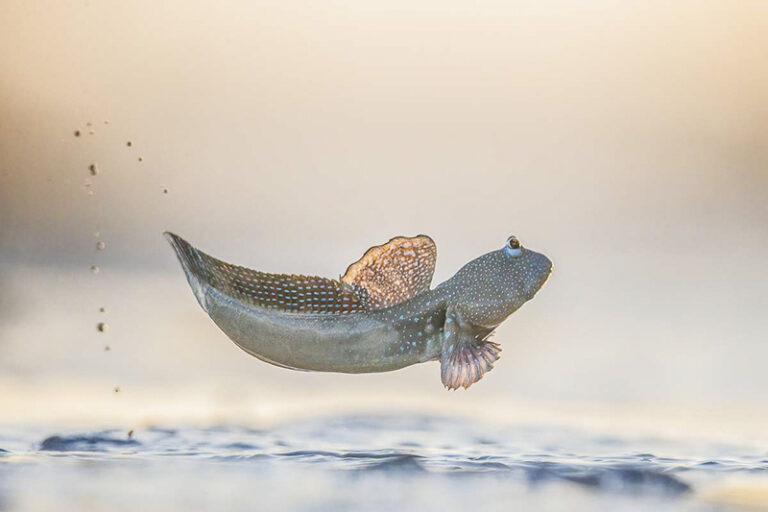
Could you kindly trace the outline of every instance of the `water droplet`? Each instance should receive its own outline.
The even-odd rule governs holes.
[[[100,272],[100,268],[96,265],[92,265],[94,266],[91,266],[91,271],[93,274],[97,274]]]
[[[96,246],[97,250],[101,250],[105,249],[106,245],[105,242],[100,240],[100,241],[97,242]]]
[[[105,322],[101,322],[97,324],[97,328],[99,332],[106,332],[109,328],[108,324],[104,323]]]

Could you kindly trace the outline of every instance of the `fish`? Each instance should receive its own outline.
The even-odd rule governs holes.
[[[435,242],[427,235],[408,237],[398,236],[381,245],[371,247],[337,279],[308,275],[267,273],[219,260],[196,248],[178,235],[166,231],[164,235],[175,251],[198,303],[222,331],[242,350],[266,363],[293,370],[350,373],[372,373],[393,371],[416,364],[432,361],[440,361],[442,383],[448,390],[467,389],[491,371],[500,356],[501,345],[489,339],[498,326],[538,292],[553,271],[552,261],[544,255],[524,247],[515,236],[508,237],[503,247],[480,256],[461,267],[451,278],[431,289],[437,254]]]

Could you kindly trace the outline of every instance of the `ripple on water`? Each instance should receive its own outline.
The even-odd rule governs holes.
[[[136,439],[124,439],[112,437],[96,434],[98,435],[81,435],[61,436],[55,435],[47,438],[40,444],[40,450],[45,451],[91,451],[95,452],[102,451],[107,451],[114,448],[135,447],[141,445]]]
[[[302,421],[262,430],[234,426],[218,425],[205,428],[155,426],[137,430],[132,439],[116,430],[55,435],[33,442],[40,452],[58,452],[57,457],[41,458],[41,463],[54,464],[64,458],[87,459],[90,464],[116,462],[121,467],[134,456],[158,474],[174,471],[182,464],[202,465],[201,474],[213,471],[239,471],[249,475],[255,470],[268,474],[295,474],[301,471],[337,482],[350,477],[357,483],[385,476],[385,480],[445,482],[447,486],[498,485],[500,489],[513,485],[538,491],[557,484],[599,494],[657,496],[670,499],[685,495],[695,486],[732,473],[751,474],[768,471],[764,450],[743,450],[724,459],[722,449],[703,445],[687,446],[688,451],[698,453],[698,457],[683,457],[675,445],[614,437],[609,444],[601,437],[566,429],[546,428],[493,428],[449,418],[429,417],[379,417],[373,416]],[[13,436],[3,437],[0,430],[0,443],[8,448],[23,445]],[[79,452],[102,452],[97,457]],[[36,454],[32,452],[24,454],[27,461]],[[0,449],[0,457],[9,454]]]
[[[387,457],[374,458],[375,462],[363,465],[360,469],[367,471],[377,471],[391,473],[404,473],[427,472],[421,461],[424,459],[420,456],[412,454],[397,454]]]

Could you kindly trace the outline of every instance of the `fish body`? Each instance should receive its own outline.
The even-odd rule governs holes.
[[[356,373],[385,372],[432,360],[441,360],[443,384],[448,388],[469,387],[493,367],[501,349],[487,338],[503,320],[533,296],[550,275],[552,264],[545,256],[521,247],[514,237],[510,237],[505,247],[482,256],[465,265],[456,275],[433,289],[429,288],[436,258],[434,242],[425,235],[411,238],[397,237],[380,246],[373,247],[338,280],[309,276],[265,273],[223,262],[198,250],[177,235],[166,233],[167,238],[175,250],[198,302],[223,332],[246,352],[268,363],[295,370]]]

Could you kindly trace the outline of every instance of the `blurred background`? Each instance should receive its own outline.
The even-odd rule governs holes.
[[[766,432],[768,333],[768,138],[768,3],[757,1],[636,2],[282,1],[209,3],[205,2],[3,1],[0,10],[0,419],[2,423],[67,422],[129,426],[161,421],[260,423],[300,414],[381,409],[435,411],[535,421],[554,416],[567,423],[657,425],[685,430],[691,421],[728,435]],[[267,365],[238,350],[199,308],[162,233],[170,229],[220,259],[267,271],[337,276],[366,249],[397,235],[431,234],[439,246],[435,285],[474,257],[502,246],[510,233],[555,261],[555,273],[538,296],[497,329],[504,352],[494,371],[467,392],[445,392],[436,362],[391,373],[358,376],[292,372]]]

